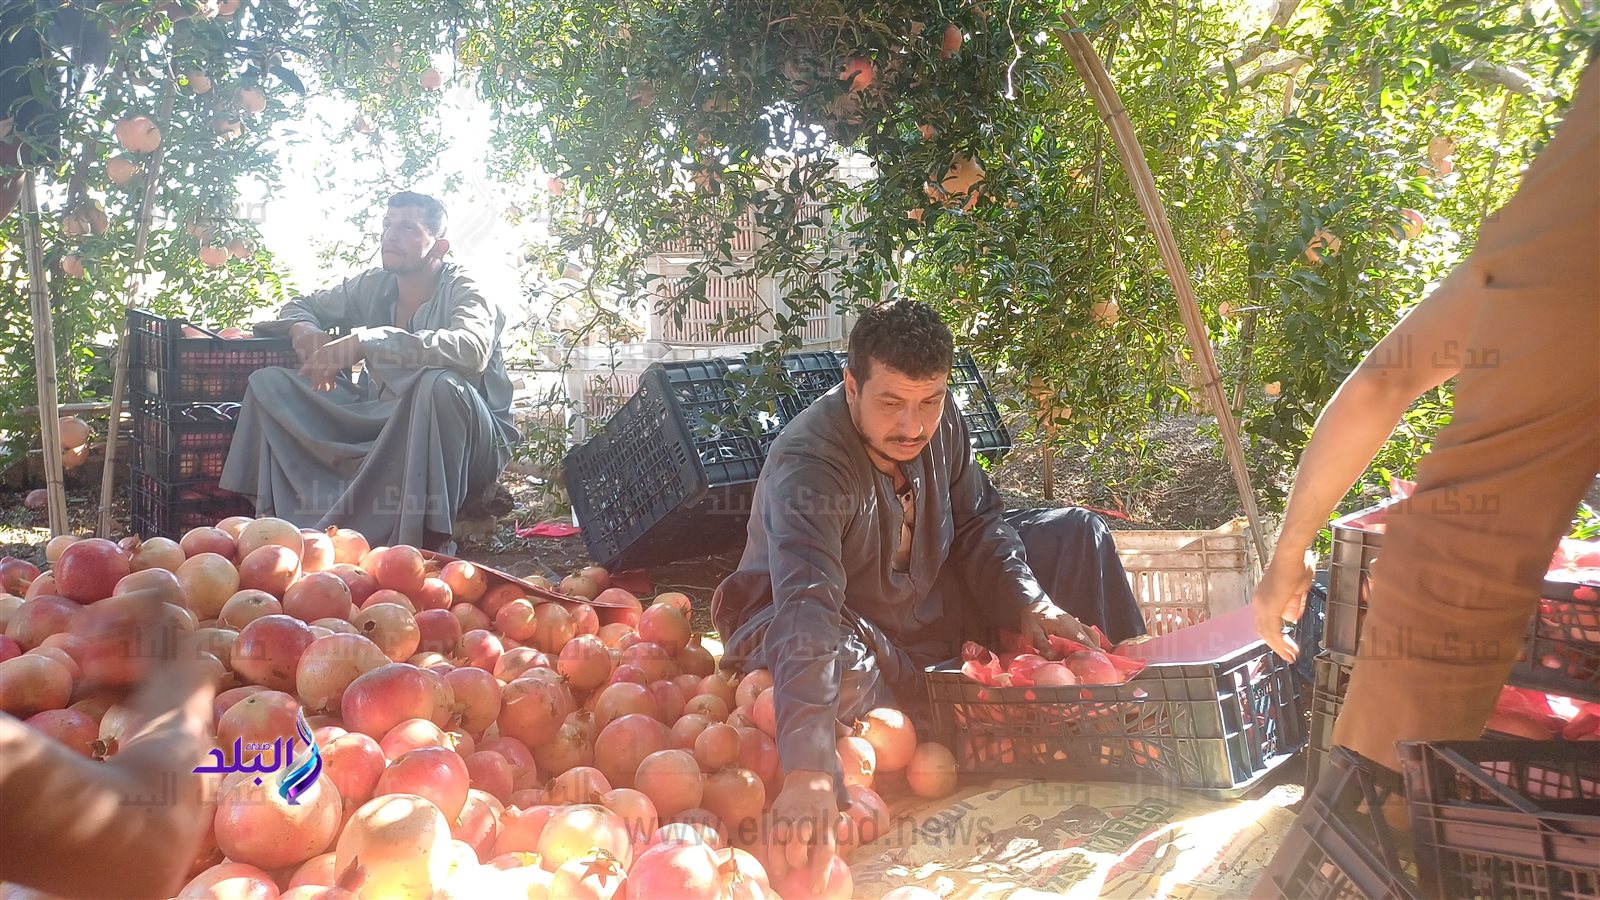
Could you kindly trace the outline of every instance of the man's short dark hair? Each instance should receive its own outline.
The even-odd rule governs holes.
[[[432,196],[410,191],[403,191],[393,195],[387,204],[391,207],[408,207],[422,210],[424,224],[436,238],[443,236],[446,224],[446,213],[443,204]]]
[[[900,300],[872,308],[862,315],[850,333],[847,352],[849,369],[858,384],[865,383],[872,370],[871,363],[881,363],[915,380],[930,379],[948,372],[953,365],[954,345],[952,333],[936,312],[928,304],[910,300]]]

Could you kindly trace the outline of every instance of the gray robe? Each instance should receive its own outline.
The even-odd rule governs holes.
[[[779,762],[785,772],[803,769],[837,772],[836,723],[848,723],[870,708],[895,703],[915,718],[923,712],[922,669],[957,656],[964,639],[990,644],[995,630],[1015,628],[1026,606],[1047,599],[1117,641],[1146,632],[1143,619],[1105,522],[1081,508],[1009,511],[973,455],[968,431],[953,395],[947,395],[938,430],[916,460],[900,465],[913,495],[914,522],[909,549],[900,547],[905,514],[890,477],[875,467],[850,416],[842,385],[815,401],[786,427],[770,449],[755,490],[745,548],[737,569],[718,586],[712,598],[712,620],[726,644],[721,666],[744,671],[766,666],[773,673]],[[899,571],[893,562],[899,549],[906,549],[907,567]],[[849,803],[841,778],[834,781],[841,805]]]
[[[278,320],[256,326],[262,336],[286,333],[294,322],[306,322],[325,330],[341,328],[360,338],[365,354],[364,373],[357,382],[341,376],[332,392],[320,393],[295,371],[282,367],[253,372],[220,486],[255,498],[257,515],[282,517],[304,527],[344,526],[362,532],[373,545],[426,544],[429,534],[448,537],[462,503],[482,497],[493,486],[520,437],[510,417],[512,390],[499,345],[506,326],[506,313],[482,294],[458,265],[446,263],[431,298],[418,309],[408,328],[394,326],[397,277],[381,268],[361,272],[334,288],[296,299],[281,309]]]

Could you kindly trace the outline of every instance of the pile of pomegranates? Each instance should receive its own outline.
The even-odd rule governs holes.
[[[374,547],[350,529],[304,530],[280,519],[234,517],[171,540],[52,539],[46,548],[48,572],[9,558],[0,564],[0,709],[90,758],[115,756],[128,713],[83,684],[74,617],[89,604],[138,588],[166,587],[172,626],[192,632],[216,678],[215,740],[223,748],[291,737],[303,712],[321,754],[322,774],[292,805],[244,772],[208,777],[212,821],[181,897],[385,898],[524,897],[589,898],[851,897],[850,867],[836,859],[822,894],[812,894],[803,871],[769,878],[767,815],[781,785],[771,675],[724,672],[690,626],[691,599],[682,593],[662,593],[646,605],[594,566],[549,587],[568,599],[549,600],[459,559],[440,566],[409,546]],[[891,822],[883,785],[935,798],[955,789],[956,759],[940,743],[919,743],[911,722],[895,709],[877,709],[837,744],[852,807],[837,834],[842,854],[883,834]]]

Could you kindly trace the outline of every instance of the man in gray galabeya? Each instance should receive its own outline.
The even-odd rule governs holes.
[[[300,371],[272,367],[253,372],[220,486],[255,498],[257,516],[278,516],[305,527],[341,526],[361,531],[374,546],[403,544],[450,552],[455,519],[465,506],[485,503],[519,438],[510,413],[512,391],[500,345],[507,322],[505,311],[483,294],[460,266],[446,261],[445,210],[435,198],[405,191],[391,197],[383,221],[381,267],[361,272],[335,287],[298,298],[281,308],[277,320],[256,325],[257,335],[289,335],[302,362]],[[346,373],[359,362],[364,370],[354,382]]]

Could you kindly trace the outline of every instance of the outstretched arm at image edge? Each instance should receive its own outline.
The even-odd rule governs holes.
[[[116,755],[99,764],[31,730],[14,718],[0,714],[0,834],[0,881],[14,882],[64,897],[171,897],[179,890],[197,851],[205,816],[199,777],[190,770],[203,758],[214,692],[203,669],[172,665],[156,675],[132,701],[138,721]]]
[[[1254,595],[1258,631],[1280,654],[1292,659],[1293,653],[1280,630],[1284,619],[1296,619],[1312,574],[1305,556],[1335,508],[1388,439],[1408,407],[1424,393],[1444,383],[1459,371],[1463,340],[1476,310],[1469,282],[1477,275],[1463,263],[1389,332],[1346,379],[1318,419],[1297,470],[1287,504],[1283,526],[1270,562]]]

